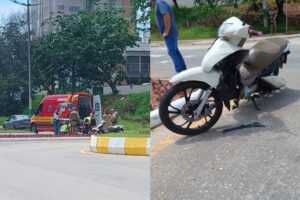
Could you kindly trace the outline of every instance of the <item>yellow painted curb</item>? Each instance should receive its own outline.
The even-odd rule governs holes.
[[[125,154],[128,155],[146,155],[146,148],[145,148],[147,145],[147,138],[127,138],[125,141]]]
[[[97,144],[96,146],[97,152],[102,153],[108,153],[109,138],[107,137],[105,138],[97,139]]]
[[[112,154],[131,155],[146,156],[150,155],[150,138],[135,138],[113,137],[101,137],[91,136],[90,141],[90,150],[93,152],[97,153]]]

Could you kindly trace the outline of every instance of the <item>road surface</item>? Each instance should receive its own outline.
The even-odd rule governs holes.
[[[289,39],[292,43],[291,53],[288,57],[288,62],[279,73],[287,81],[287,85],[284,89],[257,100],[260,111],[255,110],[251,102],[242,102],[239,109],[224,113],[216,125],[209,131],[203,134],[192,137],[179,136],[172,133],[161,126],[152,131],[151,182],[151,199],[171,200],[226,199],[232,200],[237,199],[268,199],[272,200],[291,199],[300,199],[300,95],[300,38]],[[152,73],[158,76],[167,78],[171,76],[170,72],[172,65],[162,61],[169,59],[162,49],[151,49],[154,56],[153,60]],[[181,49],[184,56],[189,55],[194,56],[185,60],[189,66],[194,67],[196,62],[200,63],[204,50],[193,47],[185,47]],[[248,124],[258,122],[266,127],[249,128],[223,133],[225,129],[237,127],[243,124]],[[166,72],[158,70],[166,67]],[[162,65],[158,66],[159,61]],[[164,55],[159,57],[156,55]]]
[[[122,199],[127,200],[138,200],[149,199],[150,194],[149,183],[149,157],[94,154],[95,153],[79,153],[87,149],[89,143],[88,139],[42,140],[1,140],[0,141],[0,200],[80,200],[84,199],[89,200],[118,200]]]

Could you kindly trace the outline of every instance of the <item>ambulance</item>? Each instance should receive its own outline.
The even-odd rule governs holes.
[[[74,106],[78,112],[81,119],[83,119],[88,116],[91,112],[93,108],[95,109],[96,119],[96,123],[99,124],[102,118],[101,105],[101,100],[99,95],[93,96],[88,93],[82,92],[75,92],[70,94],[65,94],[49,95],[44,97],[35,111],[33,116],[31,118],[31,131],[36,133],[43,132],[54,131],[54,127],[52,123],[53,115],[57,108],[60,108],[60,114],[59,112],[60,120],[60,124],[68,123],[70,112]]]

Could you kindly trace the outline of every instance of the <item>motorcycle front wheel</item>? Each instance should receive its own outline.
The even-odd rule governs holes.
[[[201,117],[195,118],[194,116],[194,112],[201,103],[205,93],[209,88],[209,86],[202,82],[191,81],[187,82],[180,83],[176,85],[166,92],[161,101],[159,107],[159,115],[162,122],[169,130],[178,134],[185,135],[194,135],[202,133],[206,131],[212,127],[216,123],[220,117],[222,113],[223,105],[222,100],[218,92],[215,90],[211,93],[205,104],[200,116]]]

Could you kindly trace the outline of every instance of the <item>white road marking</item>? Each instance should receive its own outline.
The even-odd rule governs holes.
[[[150,57],[156,58],[163,57],[165,56],[163,55],[151,54]]]
[[[194,55],[187,55],[182,57],[186,58],[192,58],[197,56]]]
[[[169,63],[172,61],[166,60],[162,61],[158,63],[164,64]]]

